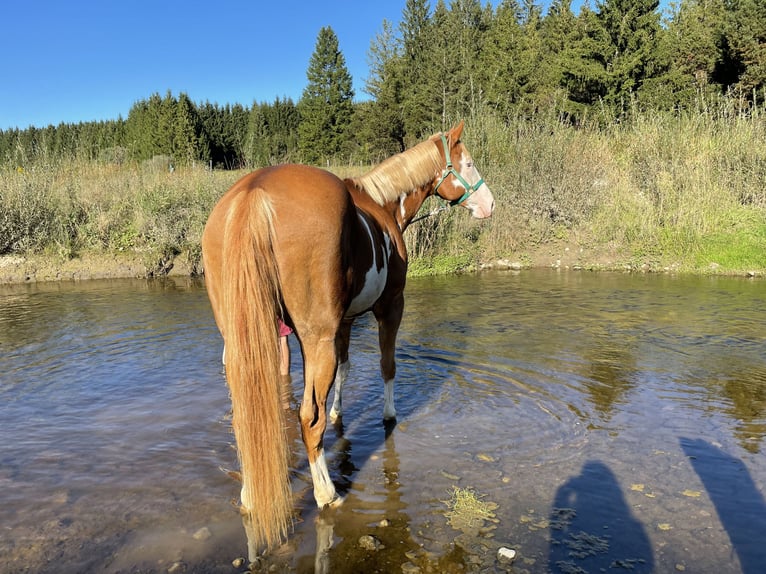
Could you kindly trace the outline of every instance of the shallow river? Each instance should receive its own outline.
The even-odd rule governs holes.
[[[292,481],[296,499],[296,522],[288,543],[266,557],[257,568],[280,572],[673,572],[760,573],[766,568],[766,284],[763,280],[545,271],[409,280],[405,315],[398,340],[397,427],[383,428],[376,328],[368,316],[357,322],[351,345],[352,368],[344,396],[344,426],[327,430],[330,472],[345,501],[339,509],[320,513],[314,508],[307,465],[295,427]],[[244,531],[234,503],[240,488],[225,470],[236,468],[227,391],[220,363],[222,343],[213,322],[203,283],[179,279],[162,281],[104,281],[0,287],[0,572],[237,572],[231,561],[247,553]],[[300,396],[301,361],[296,340],[291,340],[294,396]],[[495,556],[502,545],[518,552],[512,567]],[[359,538],[369,534],[377,549],[361,548]]]

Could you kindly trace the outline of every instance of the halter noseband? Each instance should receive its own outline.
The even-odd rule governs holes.
[[[466,190],[460,198],[453,200],[447,200],[451,206],[457,205],[463,202],[481,187],[484,181],[481,177],[477,183],[470,185],[454,167],[450,156],[448,143],[444,134],[441,134],[441,139],[443,146],[446,162],[446,166],[442,173],[441,179],[434,188],[434,193],[436,193],[441,184],[452,174]]]

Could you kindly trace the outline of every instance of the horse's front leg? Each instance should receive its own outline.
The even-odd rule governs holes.
[[[336,346],[339,364],[336,373],[334,384],[334,397],[330,413],[330,419],[334,424],[342,415],[342,389],[347,378],[350,366],[348,352],[350,340],[350,335],[353,319],[349,319],[342,322],[336,338]]]
[[[402,316],[404,304],[403,294],[399,293],[388,305],[377,305],[373,310],[378,322],[379,332],[379,341],[381,353],[381,373],[384,383],[384,403],[383,416],[384,420],[393,420],[397,417],[394,402],[394,383],[396,372],[395,353],[396,339]]]
[[[337,361],[334,337],[311,342],[303,341],[305,386],[300,412],[302,435],[308,458],[314,489],[315,500],[320,508],[331,505],[339,500],[333,483],[329,475],[323,444],[323,440],[327,422],[326,409],[326,401],[335,373]]]

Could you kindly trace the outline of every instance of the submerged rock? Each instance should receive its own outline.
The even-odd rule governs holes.
[[[503,564],[507,564],[513,562],[517,556],[517,552],[513,549],[506,547],[502,547],[498,550],[497,555],[498,561]]]
[[[202,527],[196,531],[193,535],[194,540],[203,541],[208,540],[212,536],[210,530],[206,527]]]
[[[377,551],[385,547],[378,538],[374,536],[370,535],[364,535],[360,537],[358,542],[360,547],[366,550],[373,551]]]

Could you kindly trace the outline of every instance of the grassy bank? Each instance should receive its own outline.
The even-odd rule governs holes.
[[[467,122],[465,140],[497,198],[497,213],[489,222],[475,222],[463,210],[454,209],[411,226],[406,235],[415,273],[451,272],[500,259],[524,265],[577,265],[583,267],[665,269],[694,272],[736,273],[766,270],[766,116],[763,111],[747,116],[720,109],[680,117],[667,115],[638,116],[629,123],[572,127],[551,118],[521,119],[504,123],[486,115]],[[182,261],[191,272],[199,269],[199,241],[203,225],[215,201],[242,173],[180,167],[170,174],[164,161],[127,165],[98,163],[48,164],[3,167],[0,173],[0,255],[23,256],[32,253],[67,262],[86,256],[124,254],[141,260],[148,274],[164,274],[172,262]],[[363,172],[364,167],[347,168],[340,175]]]

